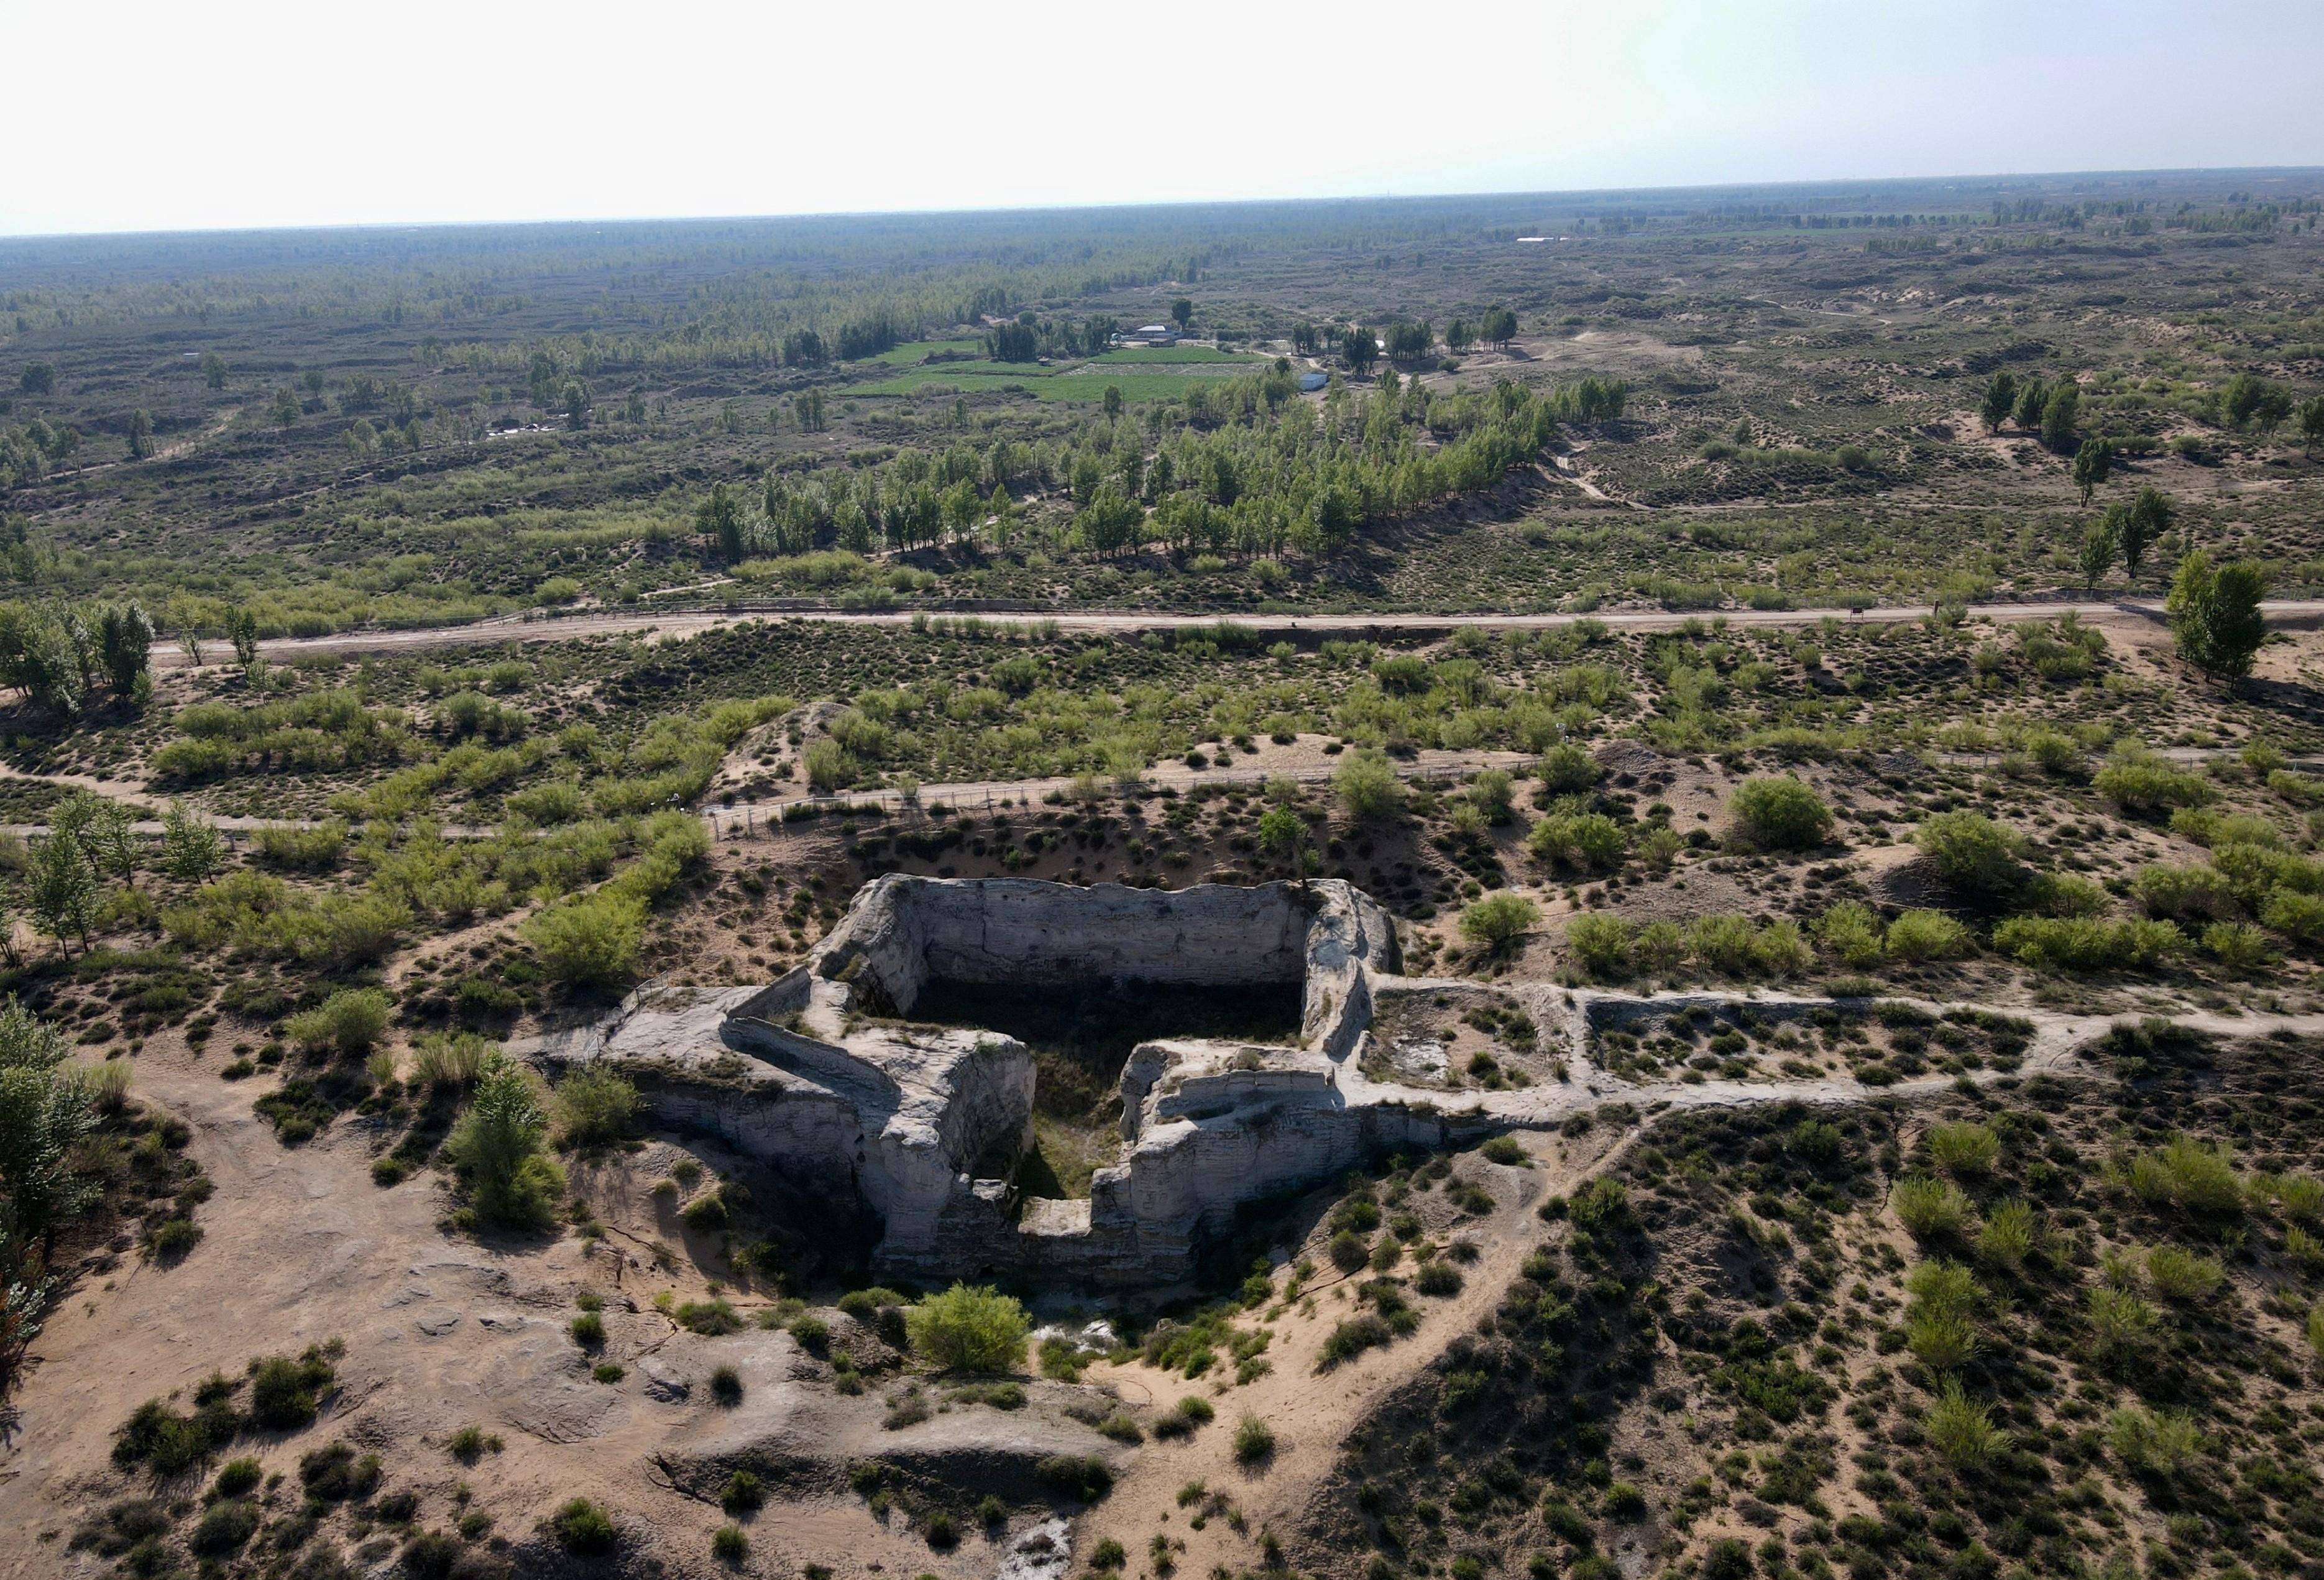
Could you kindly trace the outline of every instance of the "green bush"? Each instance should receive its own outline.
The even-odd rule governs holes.
[[[2136,1404],[2117,1408],[2109,1418],[2106,1433],[2107,1446],[2129,1469],[2140,1474],[2162,1477],[2176,1476],[2186,1470],[2203,1451],[2203,1436],[2191,1417],[2178,1413],[2156,1413]]]
[[[1888,925],[1885,944],[1886,952],[1894,958],[1912,964],[1956,959],[1967,955],[1974,946],[1969,930],[1952,916],[1928,908],[1904,910]]]
[[[2194,1253],[2172,1245],[2153,1247],[2146,1255],[2146,1274],[2156,1294],[2165,1299],[2186,1303],[2206,1298],[2216,1291],[2225,1278],[2224,1267],[2217,1258]]]
[[[2127,1170],[2127,1183],[2134,1193],[2153,1206],[2171,1206],[2191,1215],[2224,1217],[2241,1214],[2246,1205],[2246,1190],[2229,1149],[2224,1145],[2208,1146],[2184,1134],[2173,1136],[2163,1147],[2135,1155]]]
[[[1333,788],[1346,811],[1358,821],[1373,822],[1388,820],[1400,813],[1405,803],[1405,788],[1392,762],[1382,753],[1370,749],[1346,754],[1333,776]]]
[[[1929,1241],[1961,1233],[1973,1214],[1969,1200],[1955,1185],[1923,1176],[1908,1176],[1896,1180],[1891,1190],[1891,1204],[1900,1221],[1916,1240]]]
[[[609,1513],[600,1505],[586,1498],[576,1497],[560,1507],[548,1523],[554,1538],[567,1553],[578,1556],[602,1555],[613,1551],[618,1545],[619,1533]]]
[[[1930,1151],[1938,1167],[1955,1176],[1978,1176],[1989,1171],[2000,1155],[2000,1139],[1989,1125],[1974,1122],[1933,1123],[1926,1135]]]
[[[570,985],[601,985],[617,984],[633,976],[643,939],[647,908],[643,901],[629,894],[602,891],[547,906],[524,923],[523,934],[540,957],[542,966],[555,981]]]
[[[1940,1393],[1926,1409],[1922,1426],[1930,1441],[1955,1469],[1976,1469],[1988,1463],[2006,1444],[2006,1435],[1993,1425],[1987,1408],[1968,1400],[1958,1379],[1948,1377]]]
[[[254,1457],[244,1456],[229,1461],[220,1471],[213,1488],[216,1496],[225,1498],[238,1497],[256,1487],[263,1477],[263,1468],[260,1461]]]
[[[310,1424],[317,1418],[320,1399],[335,1383],[335,1369],[319,1350],[310,1348],[298,1358],[271,1357],[254,1362],[250,1370],[250,1418],[254,1425],[271,1430],[290,1430]]]
[[[1751,844],[1762,849],[1798,850],[1819,846],[1828,839],[1832,824],[1831,813],[1813,790],[1796,777],[1789,774],[1748,778],[1735,790],[1730,804],[1738,832]]]
[[[348,1057],[369,1049],[386,1029],[392,1009],[387,995],[377,989],[344,989],[330,995],[320,1007],[289,1017],[284,1027],[288,1038],[307,1052],[331,1052]]]
[[[1277,1440],[1273,1428],[1256,1414],[1245,1414],[1236,1426],[1232,1445],[1234,1455],[1238,1463],[1250,1465],[1264,1461],[1274,1452]]]
[[[566,1186],[562,1170],[541,1151],[549,1124],[528,1073],[497,1050],[484,1060],[470,1101],[445,1143],[446,1153],[466,1179],[476,1211],[486,1220],[514,1227],[540,1227],[551,1221]]]
[[[1462,914],[1459,924],[1462,936],[1495,952],[1503,951],[1539,922],[1539,909],[1531,900],[1504,892],[1489,894],[1468,906]]]
[[[1812,930],[1822,947],[1843,965],[1860,969],[1878,964],[1883,953],[1882,934],[1875,913],[1863,903],[1845,900],[1831,907],[1817,919]]]
[[[1619,980],[1633,975],[1631,950],[1635,932],[1630,923],[1622,918],[1600,912],[1585,912],[1571,918],[1565,934],[1567,946],[1584,970],[1593,976]]]
[[[1549,795],[1580,794],[1594,788],[1605,772],[1587,750],[1577,744],[1566,742],[1551,748],[1543,757],[1537,770],[1539,779]]]
[[[1628,847],[1621,827],[1610,818],[1601,813],[1566,811],[1552,814],[1536,822],[1527,835],[1526,846],[1536,860],[1546,865],[1572,867],[1585,872],[1602,872],[1619,866]]]
[[[2156,864],[2142,868],[2132,879],[2133,893],[2151,916],[2185,921],[2231,919],[2240,916],[2242,910],[2228,875],[2213,866]]]
[[[990,1288],[956,1283],[949,1289],[926,1298],[906,1312],[906,1325],[914,1350],[941,1369],[979,1372],[1010,1372],[1021,1364],[1031,1324],[1019,1302]]]
[[[2036,1227],[2033,1210],[2024,1201],[2014,1200],[1996,1205],[1987,1213],[1978,1231],[1976,1243],[1978,1258],[1989,1266],[2013,1270],[2022,1266],[2034,1249]]]
[[[629,1133],[640,1103],[634,1083],[611,1067],[591,1065],[567,1076],[555,1091],[558,1121],[564,1141],[575,1146],[602,1146],[619,1141]]]
[[[2020,862],[2024,841],[2015,831],[1978,812],[1962,810],[1937,814],[1924,819],[1916,829],[1914,841],[1940,880],[1964,895],[1988,901],[2001,899],[2015,892],[2024,879]]]
[[[2201,776],[2175,768],[2168,761],[2137,749],[2119,750],[2092,780],[2092,788],[2126,814],[2152,817],[2174,809],[2201,806],[2215,798],[2215,789]]]
[[[714,1557],[729,1566],[740,1566],[747,1559],[751,1544],[746,1532],[738,1525],[727,1524],[717,1528],[713,1534],[711,1546]]]
[[[738,1516],[754,1511],[765,1504],[767,1489],[761,1478],[747,1469],[737,1469],[730,1474],[720,1493],[720,1506],[730,1516]]]
[[[2147,968],[2185,954],[2188,940],[2173,922],[2151,920],[2106,920],[2085,918],[2012,917],[1994,929],[1994,947],[2024,965],[2080,972]]]

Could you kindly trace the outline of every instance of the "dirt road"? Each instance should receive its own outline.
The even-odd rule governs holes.
[[[1617,630],[1669,630],[1692,620],[1720,619],[1735,627],[1800,627],[1833,618],[1853,623],[1890,623],[1926,617],[1931,605],[1876,606],[1858,612],[1827,608],[1701,614],[1655,610],[1593,614],[1222,614],[1214,613],[1052,612],[1032,609],[934,617],[980,618],[997,624],[1038,623],[1068,632],[1132,633],[1184,629],[1227,622],[1265,633],[1297,634],[1439,633],[1471,626],[1489,631],[1556,629],[1590,620]],[[450,626],[353,632],[318,637],[270,639],[260,643],[262,655],[277,662],[319,655],[396,654],[445,647],[567,641],[593,636],[635,635],[671,641],[748,621],[795,621],[891,627],[908,624],[914,613],[740,609],[661,613],[594,611],[555,616],[504,616]],[[2157,624],[2166,618],[2160,603],[2120,599],[1969,605],[1969,616],[2006,622],[2060,618],[2070,613],[2093,624],[2122,619]],[[2277,625],[2324,621],[2324,600],[2268,602],[2263,611]],[[159,668],[183,668],[188,661],[180,650],[157,646],[152,658]]]

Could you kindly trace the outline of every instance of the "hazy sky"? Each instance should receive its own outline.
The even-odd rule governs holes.
[[[824,211],[1516,189],[2208,165],[2324,164],[2324,0],[1595,0],[1103,3],[632,3],[404,0],[378,7],[262,0],[121,0],[89,7],[0,0],[17,156],[0,189],[0,233]]]

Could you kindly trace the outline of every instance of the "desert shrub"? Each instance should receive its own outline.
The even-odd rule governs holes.
[[[2133,893],[2151,916],[2190,921],[2232,919],[2242,912],[2229,877],[2214,866],[2156,864],[2142,868],[2132,879]]]
[[[1739,834],[1761,849],[1807,849],[1821,845],[1829,836],[1832,820],[1831,812],[1812,789],[1793,774],[1752,777],[1736,787],[1730,804]]]
[[[740,1566],[747,1559],[750,1548],[748,1534],[739,1526],[726,1523],[713,1532],[711,1547],[714,1557],[722,1563],[731,1566]]]
[[[1237,1424],[1232,1443],[1234,1455],[1238,1463],[1249,1465],[1263,1461],[1274,1452],[1277,1439],[1273,1429],[1264,1419],[1254,1414],[1245,1414]]]
[[[730,1515],[738,1516],[754,1511],[765,1503],[767,1493],[766,1485],[761,1477],[747,1469],[737,1469],[731,1474],[721,1491],[719,1500],[722,1509]]]
[[[1822,947],[1841,964],[1860,969],[1877,964],[1883,954],[1882,936],[1876,915],[1863,903],[1846,900],[1832,906],[1817,919],[1812,930]]]
[[[1414,1288],[1421,1295],[1438,1298],[1448,1297],[1459,1293],[1463,1286],[1462,1275],[1447,1261],[1438,1257],[1424,1263],[1415,1276]]]
[[[1603,776],[1604,772],[1586,749],[1577,744],[1566,742],[1553,747],[1543,756],[1537,770],[1538,777],[1550,795],[1579,794],[1593,788]]]
[[[446,1452],[463,1465],[475,1465],[484,1454],[503,1452],[503,1440],[496,1435],[486,1434],[480,1427],[472,1424],[456,1430],[446,1440]]]
[[[2324,1180],[2305,1173],[2292,1173],[2276,1177],[2272,1183],[2273,1192],[2285,1216],[2296,1224],[2310,1225],[2324,1218]]]
[[[2032,1251],[2036,1233],[2033,1209],[2024,1201],[2008,1201],[1995,1206],[1985,1215],[1978,1232],[1976,1243],[1978,1259],[1991,1266],[2011,1270],[2021,1266]]]
[[[589,804],[578,786],[568,780],[553,780],[511,793],[503,799],[506,810],[537,827],[549,827],[575,822],[586,815]]]
[[[1352,1274],[1366,1265],[1370,1258],[1370,1248],[1364,1238],[1351,1229],[1342,1229],[1333,1236],[1327,1245],[1327,1256],[1342,1273]]]
[[[2167,1477],[2180,1474],[2203,1450],[2202,1432],[2190,1417],[2175,1412],[2157,1413],[2137,1404],[2116,1408],[2108,1419],[2106,1434],[2107,1447],[2129,1468],[2139,1474]]]
[[[1956,1175],[1980,1175],[1989,1170],[1999,1157],[2000,1139],[1989,1126],[1974,1121],[1933,1124],[1928,1132],[1927,1140],[1932,1160],[1946,1172]]]
[[[476,1211],[487,1220],[512,1226],[535,1227],[549,1222],[566,1186],[562,1171],[542,1150],[549,1123],[537,1097],[530,1076],[503,1054],[493,1052],[483,1064],[470,1101],[444,1145],[446,1152],[466,1178]]]
[[[475,1082],[497,1048],[491,1041],[474,1033],[425,1033],[413,1043],[411,1078],[414,1084],[438,1089],[463,1089]]]
[[[344,855],[348,831],[345,821],[334,818],[311,828],[276,825],[254,830],[252,838],[254,857],[262,864],[280,870],[322,872],[337,867]]]
[[[1382,753],[1370,749],[1347,753],[1333,776],[1333,788],[1347,813],[1360,821],[1384,821],[1399,814],[1405,802],[1405,788],[1392,762]]]
[[[157,1477],[175,1476],[205,1463],[218,1446],[230,1438],[238,1426],[229,1405],[200,1409],[191,1415],[180,1414],[158,1398],[137,1408],[115,1432],[112,1458],[122,1468],[143,1465]]]
[[[2156,920],[2110,920],[2085,918],[2012,917],[1997,926],[1992,939],[1997,949],[2024,965],[2083,973],[2147,968],[2185,954],[2188,940],[2173,922]]]
[[[187,1537],[187,1546],[191,1552],[210,1559],[241,1549],[255,1532],[261,1521],[260,1511],[251,1502],[236,1498],[223,1498],[209,1504]]]
[[[300,1480],[309,1498],[328,1501],[344,1501],[368,1497],[377,1487],[383,1467],[377,1455],[357,1455],[352,1447],[341,1441],[301,1455],[299,1465]]]
[[[631,894],[601,891],[544,907],[523,924],[523,934],[540,957],[541,965],[554,980],[570,985],[600,985],[621,982],[633,975],[645,930],[646,904]]]
[[[1796,924],[1783,919],[1757,927],[1746,917],[1729,915],[1696,918],[1685,929],[1688,948],[1700,964],[1711,971],[1739,977],[1760,975],[1787,976],[1808,969],[1813,958]]]
[[[1635,930],[1629,922],[1621,918],[1605,913],[1589,912],[1574,916],[1567,924],[1566,944],[1584,970],[1593,976],[1619,980],[1632,975],[1631,947]]]
[[[1891,1206],[1906,1229],[1917,1240],[1925,1242],[1960,1234],[1973,1215],[1969,1198],[1953,1184],[1924,1176],[1907,1176],[1898,1179],[1891,1188]]]
[[[2173,809],[2200,806],[2215,798],[2216,791],[2203,777],[2177,769],[2166,760],[2138,749],[2118,750],[2091,781],[2094,790],[2126,814],[2153,817]]]
[[[2246,1200],[2244,1186],[2227,1145],[2208,1146],[2184,1134],[2172,1136],[2163,1147],[2135,1155],[2127,1169],[2127,1183],[2134,1193],[2152,1206],[2169,1206],[2195,1215],[2229,1216],[2242,1212]]]
[[[1967,1398],[1958,1379],[1949,1377],[1923,1416],[1923,1428],[1932,1444],[1956,1469],[1974,1469],[1988,1463],[2006,1443],[2006,1435],[1994,1426],[1987,1408]]]
[[[285,1021],[285,1032],[291,1040],[308,1052],[335,1052],[344,1056],[360,1053],[369,1049],[385,1030],[391,1014],[391,1004],[385,993],[374,989],[346,989],[333,993],[318,1008],[291,1016]]]
[[[723,1364],[713,1369],[709,1381],[710,1391],[715,1402],[724,1408],[733,1408],[741,1403],[744,1394],[744,1388],[739,1371],[731,1364]]]
[[[572,1318],[568,1326],[569,1334],[576,1344],[586,1349],[594,1349],[604,1343],[605,1329],[602,1314],[598,1311],[587,1310]]]
[[[1606,871],[1620,865],[1627,847],[1622,829],[1611,818],[1597,812],[1559,811],[1538,820],[1528,833],[1526,845],[1535,859],[1547,865],[1570,867],[1585,872]]]
[[[602,1555],[612,1551],[618,1546],[618,1531],[609,1513],[600,1505],[586,1498],[576,1497],[561,1506],[548,1522],[550,1534],[567,1553],[578,1556]]]
[[[2021,907],[2030,913],[2052,917],[2078,918],[2100,916],[2111,908],[2111,898],[2107,891],[2098,883],[2072,873],[2034,873],[2024,885]]]
[[[2157,1323],[2153,1307],[2131,1291],[2099,1285],[2088,1291],[2086,1311],[2095,1351],[2101,1363],[2123,1369],[2144,1355]]]
[[[212,1490],[219,1497],[238,1497],[256,1487],[263,1477],[263,1466],[256,1457],[244,1456],[230,1461],[221,1468]]]
[[[1914,843],[1940,881],[1966,896],[1992,901],[2012,893],[2022,881],[2022,837],[2013,830],[1979,813],[1963,810],[1936,814],[1923,820],[1915,831]]]
[[[1496,952],[1505,950],[1537,923],[1540,910],[1532,901],[1504,891],[1486,896],[1465,908],[1458,922],[1462,935]]]
[[[1926,909],[1915,909],[1904,911],[1888,925],[1884,947],[1889,956],[1914,964],[1960,958],[1969,952],[1973,943],[1967,929],[1955,919],[1941,911]]]
[[[906,1313],[906,1324],[914,1350],[942,1369],[1000,1372],[1020,1365],[1031,1324],[1019,1302],[989,1288],[956,1283],[945,1291],[927,1297]]]
[[[555,1092],[558,1122],[564,1141],[576,1146],[608,1145],[628,1135],[640,1102],[634,1084],[615,1069],[593,1064],[567,1076]]]
[[[2149,1249],[2145,1262],[2146,1275],[2156,1294],[2163,1298],[2184,1303],[2205,1298],[2216,1291],[2224,1279],[2224,1267],[2217,1258],[2191,1252],[2175,1246],[2163,1245]]]
[[[320,1399],[335,1383],[335,1369],[319,1350],[310,1348],[295,1360],[286,1357],[271,1357],[253,1362],[250,1371],[250,1418],[254,1425],[271,1430],[290,1430],[310,1424],[317,1417]]]
[[[1317,1369],[1323,1372],[1353,1358],[1368,1348],[1387,1345],[1394,1335],[1386,1320],[1371,1312],[1338,1323],[1321,1346]]]
[[[2276,963],[2280,957],[2264,932],[2248,922],[2213,922],[2204,929],[2200,939],[2203,951],[2232,971],[2248,974],[2258,972]]]

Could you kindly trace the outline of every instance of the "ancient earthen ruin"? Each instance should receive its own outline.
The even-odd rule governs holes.
[[[1375,993],[1398,986],[1394,924],[1370,899],[1343,882],[1155,891],[1005,879],[942,880],[894,875],[869,883],[808,960],[771,985],[693,995],[641,993],[613,1024],[546,1044],[544,1062],[620,1061],[639,1076],[663,1123],[714,1135],[805,1191],[859,1210],[880,1226],[872,1263],[881,1274],[925,1280],[1019,1273],[1117,1289],[1171,1284],[1245,1204],[1310,1187],[1385,1150],[1435,1148],[1489,1126],[1484,1115],[1441,1108],[1420,1092],[1368,1082],[1356,1056],[1370,1025]],[[1138,1042],[1120,1073],[1120,1157],[1094,1171],[1085,1198],[1030,1195],[1017,1176],[1033,1136],[1037,1061],[1023,1042],[996,1031],[912,1020],[931,984],[970,983],[1047,995],[1125,983],[1228,990],[1272,985],[1296,996],[1296,1035],[1277,1043],[1170,1036]]]

